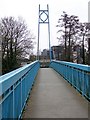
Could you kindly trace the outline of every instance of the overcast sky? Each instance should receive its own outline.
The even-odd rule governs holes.
[[[57,30],[56,26],[58,19],[61,15],[63,11],[66,11],[68,14],[73,15],[77,15],[79,18],[81,22],[87,22],[88,20],[88,1],[90,0],[0,0],[0,18],[6,16],[13,16],[17,18],[18,16],[22,16],[26,22],[29,28],[36,37],[35,42],[37,42],[38,34],[38,13],[39,3],[41,7],[41,9],[46,9],[48,3],[49,6],[50,24],[50,31],[51,45],[56,45],[58,44],[57,35]],[[48,29],[47,25],[40,25],[40,49],[48,48]],[[35,53],[36,51],[36,45],[34,51]]]

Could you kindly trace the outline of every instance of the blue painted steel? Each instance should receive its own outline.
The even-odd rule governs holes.
[[[0,111],[2,106],[2,109],[0,117],[2,116],[2,118],[15,118],[19,119],[21,116],[23,109],[24,108],[28,97],[33,84],[38,71],[40,67],[40,65],[39,61],[36,61],[32,63],[13,71],[4,75],[0,77],[0,87],[1,85],[2,89],[0,89],[0,98],[2,97],[2,99],[0,99],[0,109]]]
[[[72,62],[58,61],[52,60],[50,64],[51,69],[52,68],[64,77],[65,79],[66,80],[79,91],[82,95],[82,96],[86,97],[90,102],[90,66],[81,64],[71,63]]]

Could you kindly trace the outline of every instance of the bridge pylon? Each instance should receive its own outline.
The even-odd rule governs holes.
[[[47,3],[47,9],[42,10],[40,7],[40,3],[39,5],[39,11],[38,24],[38,37],[37,50],[37,60],[39,60],[39,47],[40,33],[40,24],[47,24],[48,26],[48,32],[49,44],[49,48],[50,58],[50,62],[51,60],[51,51],[50,38],[50,27],[49,14],[49,7]],[[46,15],[46,18],[41,17],[44,15]]]

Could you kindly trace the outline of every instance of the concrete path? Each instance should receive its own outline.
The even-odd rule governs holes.
[[[29,99],[22,117],[25,118],[88,118],[88,103],[86,99],[85,99],[70,85],[57,73],[53,70],[49,68],[41,68],[38,73],[35,84],[32,90],[30,95],[30,99]]]

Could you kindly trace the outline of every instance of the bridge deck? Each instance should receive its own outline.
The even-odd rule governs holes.
[[[41,68],[38,73],[35,84],[32,90],[30,95],[30,99],[29,99],[22,117],[25,118],[88,118],[88,104],[87,100],[86,100],[69,84],[57,73],[53,70],[49,68]]]

